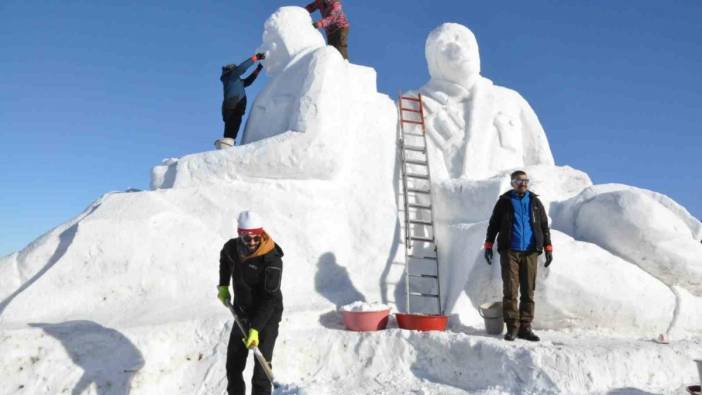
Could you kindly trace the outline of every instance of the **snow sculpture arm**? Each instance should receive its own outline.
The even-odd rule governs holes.
[[[524,158],[524,165],[534,165],[539,164],[554,165],[555,163],[544,129],[540,123],[536,114],[526,100],[520,97],[521,101],[521,105],[520,118],[522,126],[523,136]]]

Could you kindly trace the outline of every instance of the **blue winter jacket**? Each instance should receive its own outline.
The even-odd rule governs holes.
[[[512,236],[510,241],[511,243],[510,249],[514,251],[529,251],[533,250],[535,245],[531,215],[532,215],[530,194],[526,193],[521,197],[513,190],[510,196],[513,209]]]
[[[220,79],[223,83],[224,99],[225,103],[232,105],[236,105],[240,100],[246,96],[244,88],[253,83],[257,76],[259,71],[259,68],[246,78],[242,79],[241,77],[246,71],[250,67],[254,64],[253,58],[250,58],[237,66],[229,65],[222,67],[222,73]]]

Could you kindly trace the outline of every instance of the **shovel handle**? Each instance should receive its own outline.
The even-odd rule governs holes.
[[[256,345],[253,349],[254,355],[256,359],[259,363],[270,382],[272,385],[274,382],[274,377],[272,369],[269,363],[265,358],[258,347]],[[234,318],[235,323],[244,337],[246,337],[246,331],[244,327],[240,321],[231,303],[227,301],[225,304],[232,314]]]

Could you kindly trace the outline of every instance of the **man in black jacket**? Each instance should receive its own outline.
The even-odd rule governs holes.
[[[218,297],[225,304],[230,303],[229,284],[231,278],[234,298],[233,308],[248,331],[244,339],[235,324],[231,332],[227,352],[226,368],[228,383],[227,390],[229,394],[245,395],[245,385],[242,373],[245,367],[249,349],[258,346],[265,359],[271,363],[273,350],[278,333],[279,323],[282,317],[283,305],[281,289],[282,265],[283,251],[263,229],[261,220],[254,212],[243,211],[238,218],[238,238],[232,239],[225,243],[220,254]],[[271,395],[271,384],[261,366],[256,360],[252,382],[252,395]]]
[[[543,205],[535,193],[528,191],[528,177],[524,171],[516,171],[511,174],[512,190],[500,196],[495,206],[489,222],[484,249],[487,263],[491,264],[493,253],[492,249],[496,236],[500,255],[500,261],[503,284],[503,316],[508,330],[504,340],[512,341],[517,337],[531,341],[540,341],[539,337],[532,331],[531,324],[533,320],[535,307],[534,293],[537,269],[537,256],[545,251],[546,260],[545,268],[552,263],[552,248],[547,216]],[[517,310],[517,297],[520,293],[519,305]]]

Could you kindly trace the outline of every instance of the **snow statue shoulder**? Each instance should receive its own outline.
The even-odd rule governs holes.
[[[345,168],[348,157],[355,154],[358,143],[363,144],[357,137],[366,121],[384,111],[392,112],[391,102],[377,92],[375,71],[371,68],[351,64],[345,61],[336,49],[325,45],[322,35],[313,28],[310,14],[302,7],[281,7],[266,20],[261,44],[257,52],[265,53],[264,69],[271,78],[254,101],[242,139],[243,145],[223,150],[189,155],[158,166],[152,171],[152,188],[182,187],[215,183],[236,179],[258,178],[281,179],[337,179]]]
[[[424,96],[427,128],[434,150],[443,160],[436,160],[439,168],[435,167],[438,179],[457,178],[483,179],[494,175],[504,170],[538,164],[553,165],[554,161],[543,129],[536,115],[525,99],[513,90],[497,86],[480,75],[480,61],[478,43],[473,33],[465,26],[453,23],[445,23],[433,30],[428,36],[425,47],[427,62],[431,80],[419,90]]]

